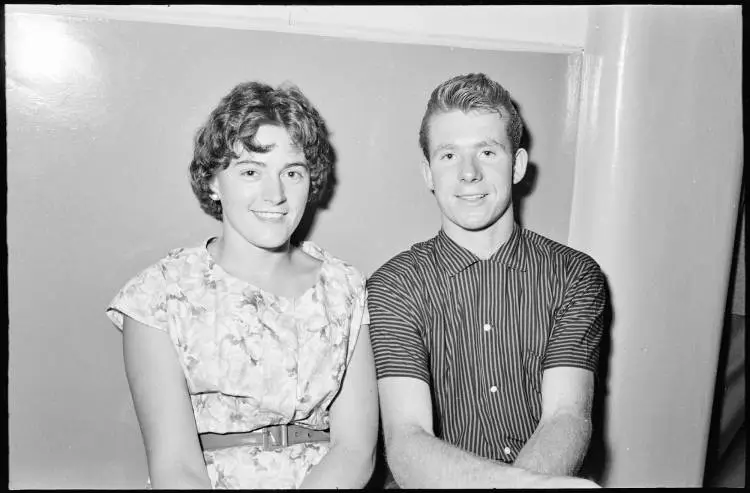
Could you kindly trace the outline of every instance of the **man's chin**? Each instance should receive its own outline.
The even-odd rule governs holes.
[[[494,213],[490,211],[477,211],[473,214],[464,214],[458,218],[467,229],[480,231],[489,228],[498,222],[502,218],[502,214]]]
[[[457,226],[463,230],[471,232],[481,232],[496,226],[505,216],[509,214],[512,216],[512,208],[507,208],[503,214],[490,214],[489,211],[484,211],[484,214],[457,214],[452,217],[445,217],[448,219],[456,226]]]
[[[463,219],[465,220],[453,221],[455,225],[462,229],[466,231],[473,232],[480,232],[488,229],[495,224],[498,220],[467,220]]]

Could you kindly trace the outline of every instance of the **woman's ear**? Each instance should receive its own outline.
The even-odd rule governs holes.
[[[209,188],[211,192],[209,195],[211,199],[215,201],[219,201],[221,197],[218,184],[218,177],[214,176],[208,183]]]

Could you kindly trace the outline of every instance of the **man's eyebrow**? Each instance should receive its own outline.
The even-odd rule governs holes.
[[[481,147],[488,146],[497,145],[505,149],[506,145],[502,142],[494,139],[490,139],[488,140],[482,141],[476,144],[475,147]]]
[[[455,147],[453,144],[440,144],[434,149],[433,153],[435,153],[439,151],[447,149],[451,149]]]
[[[485,140],[476,143],[472,147],[476,148],[481,147],[496,145],[501,147],[505,150],[506,146],[503,142],[493,139],[489,139]],[[442,150],[450,149],[454,149],[456,146],[452,144],[440,144],[434,149],[433,154],[438,152]]]

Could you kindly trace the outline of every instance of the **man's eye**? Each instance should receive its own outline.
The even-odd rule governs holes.
[[[489,150],[484,150],[486,151],[482,151],[482,155],[485,157],[491,157],[495,156],[495,154],[494,152]]]
[[[456,154],[452,153],[446,153],[441,156],[441,159],[448,160],[450,160],[454,158]]]

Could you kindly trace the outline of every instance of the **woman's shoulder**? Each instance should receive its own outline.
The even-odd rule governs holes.
[[[159,282],[167,284],[200,275],[208,268],[208,258],[205,247],[202,244],[198,246],[173,248],[165,255],[139,272],[131,281],[139,280],[144,281]]]
[[[364,274],[351,263],[343,259],[332,254],[328,251],[310,240],[301,243],[300,248],[308,255],[319,260],[323,263],[321,270],[329,277],[338,278],[345,281],[349,286],[358,287],[364,284],[365,280]]]
[[[166,331],[167,324],[167,314],[168,308],[165,302],[168,295],[185,291],[191,284],[188,280],[197,279],[205,263],[205,255],[201,254],[200,247],[172,249],[162,258],[143,269],[127,281],[111,301],[106,311],[108,316],[118,328],[122,330],[125,315],[143,323]]]

